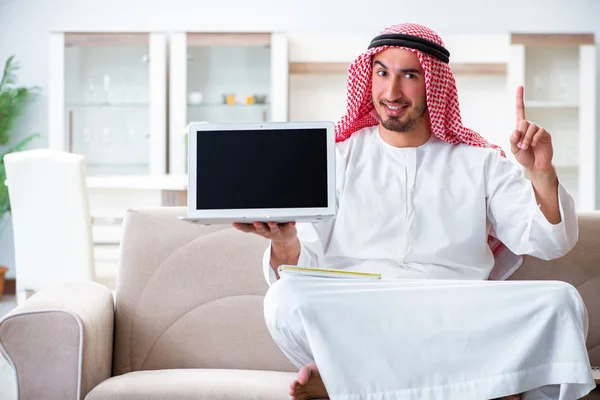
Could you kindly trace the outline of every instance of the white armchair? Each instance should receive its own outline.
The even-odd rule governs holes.
[[[117,271],[103,271],[99,273],[95,272],[91,220],[87,188],[84,156],[50,149],[35,149],[27,151],[8,154],[4,157],[9,195],[11,203],[14,236],[16,271],[17,300],[20,304],[28,295],[50,285],[72,281],[97,281],[114,290]]]

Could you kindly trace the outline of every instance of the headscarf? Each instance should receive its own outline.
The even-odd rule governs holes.
[[[354,60],[348,70],[346,113],[335,126],[336,142],[344,141],[354,133],[364,128],[379,125],[380,119],[374,107],[372,97],[372,56],[390,48],[402,48],[416,53],[424,73],[427,107],[431,132],[440,139],[451,144],[465,143],[472,146],[498,148],[502,156],[506,156],[502,149],[486,140],[478,133],[462,125],[455,79],[449,65],[449,53],[439,35],[427,27],[412,22],[388,27],[372,40],[368,49]],[[488,239],[488,244],[495,258],[495,265],[489,279],[504,279],[521,265],[522,258],[513,254],[496,238],[490,235]]]

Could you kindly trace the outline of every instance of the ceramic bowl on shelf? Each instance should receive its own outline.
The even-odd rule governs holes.
[[[267,98],[267,96],[265,95],[254,95],[254,102],[257,104],[266,104]]]
[[[197,105],[203,102],[203,94],[200,92],[189,92],[188,95],[188,103],[192,105]]]
[[[223,97],[223,103],[229,105],[234,105],[236,102],[236,95],[234,94],[224,94]]]

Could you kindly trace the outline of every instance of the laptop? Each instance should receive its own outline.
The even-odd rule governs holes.
[[[190,222],[205,224],[220,224],[264,222],[317,222],[334,216],[336,211],[335,186],[335,137],[333,122],[266,122],[262,123],[191,123],[188,127],[188,198],[187,215],[184,219]]]

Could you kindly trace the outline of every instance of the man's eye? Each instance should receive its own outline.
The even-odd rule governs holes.
[[[387,72],[383,70],[379,70],[378,72],[377,70],[377,75],[380,76],[386,76],[387,74]]]
[[[415,75],[411,73],[407,73],[406,75],[405,73],[405,78],[410,79],[414,79],[416,76]]]

